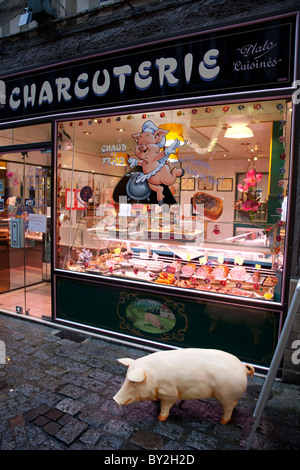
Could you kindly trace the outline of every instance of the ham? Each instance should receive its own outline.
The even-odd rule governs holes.
[[[212,273],[213,269],[210,265],[204,265],[200,267],[199,267],[196,272],[196,275],[204,279]]]
[[[176,261],[172,263],[166,267],[166,271],[170,273],[172,273],[174,274],[180,271],[181,265],[181,263],[177,261]]]
[[[237,289],[232,289],[231,293],[232,295],[236,295],[246,297],[251,297],[252,295],[252,293],[241,289],[235,288]]]
[[[261,278],[261,276],[260,271],[255,271],[251,277],[251,282],[255,283],[259,283]]]
[[[217,267],[213,270],[213,274],[214,279],[218,280],[222,280],[227,278],[229,273],[229,269],[227,265],[221,265]]]
[[[194,266],[190,265],[186,264],[188,265],[183,266],[181,269],[182,274],[186,276],[190,276],[194,273],[195,269]]]
[[[243,281],[247,278],[248,275],[246,270],[245,267],[241,266],[236,266],[230,270],[230,276],[232,280]]]

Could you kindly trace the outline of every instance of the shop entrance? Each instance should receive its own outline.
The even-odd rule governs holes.
[[[51,256],[51,152],[45,149],[2,154],[0,161],[0,310],[47,319],[51,319],[51,278],[50,274]]]

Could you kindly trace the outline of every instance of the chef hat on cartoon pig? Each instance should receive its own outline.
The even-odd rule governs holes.
[[[158,130],[160,128],[154,124],[151,120],[149,120],[145,122],[142,127],[142,132],[148,132],[154,134],[154,132]],[[166,139],[164,135],[161,140],[162,141],[157,144],[160,147],[164,147],[166,143]]]

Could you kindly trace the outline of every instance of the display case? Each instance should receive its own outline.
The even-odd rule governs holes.
[[[167,214],[161,211],[155,213],[155,218],[146,212],[144,217],[138,214],[123,221],[113,214],[101,217],[88,216],[82,217],[75,232],[73,243],[63,262],[63,269],[75,272],[85,273],[112,278],[124,279],[163,285],[167,287],[188,289],[196,293],[200,291],[215,294],[242,297],[263,300],[280,300],[280,289],[282,278],[282,257],[276,256],[272,245],[274,238],[279,231],[275,230],[272,238],[265,235],[265,227],[238,228],[236,236],[217,242],[204,242],[205,230],[204,220],[196,220],[198,216],[174,220],[174,214],[171,214],[171,223],[163,224]]]

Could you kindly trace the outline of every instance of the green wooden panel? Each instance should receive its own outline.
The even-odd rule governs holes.
[[[273,123],[272,142],[271,156],[270,175],[270,186],[268,202],[268,213],[267,222],[271,224],[275,224],[277,220],[280,220],[280,214],[277,214],[277,210],[281,209],[282,202],[280,196],[282,193],[282,188],[278,183],[285,177],[280,171],[281,168],[284,168],[284,162],[279,156],[284,153],[284,143],[279,140],[283,135],[283,130],[282,126],[280,122],[277,121]]]
[[[228,305],[200,300],[185,300],[169,295],[156,295],[138,291],[106,286],[85,281],[56,277],[57,319],[70,321],[92,327],[104,329],[114,333],[121,333],[135,338],[136,343],[145,340],[169,346],[182,347],[216,348],[224,350],[237,356],[243,361],[269,367],[277,342],[279,314],[270,312],[266,309],[262,310],[242,306]]]

